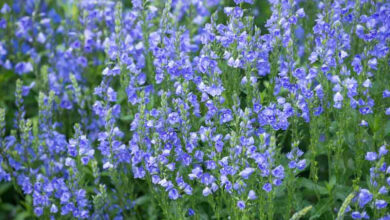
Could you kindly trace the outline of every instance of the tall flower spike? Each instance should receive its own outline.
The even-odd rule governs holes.
[[[2,142],[5,135],[5,127],[6,123],[5,118],[5,113],[6,113],[4,108],[0,108],[0,146],[2,146]]]

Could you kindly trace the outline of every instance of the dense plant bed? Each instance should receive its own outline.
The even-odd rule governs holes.
[[[313,0],[309,1],[291,0],[132,0],[120,1],[98,0],[59,1],[51,0],[3,0],[0,4],[0,197],[0,218],[79,219],[373,219],[390,219],[389,197],[390,177],[389,155],[390,125],[390,0]]]

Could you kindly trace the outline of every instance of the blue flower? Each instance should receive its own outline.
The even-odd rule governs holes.
[[[251,4],[255,3],[254,2],[254,0],[234,0],[235,4],[237,4],[237,5],[244,2]]]
[[[301,170],[305,169],[306,165],[306,159],[303,159],[299,161],[297,165],[297,167],[300,171]]]
[[[376,70],[377,68],[377,59],[375,58],[370,59],[368,62],[368,66],[369,64],[370,68]]]
[[[384,90],[383,93],[383,98],[387,98],[390,97],[390,91],[388,90]]]
[[[72,195],[68,192],[64,192],[61,196],[60,201],[61,199],[61,203],[63,203],[63,204],[68,202],[71,196]]]
[[[383,186],[379,189],[378,193],[379,191],[379,193],[384,195],[388,193],[388,191],[386,187],[387,186]]]
[[[54,204],[53,203],[50,209],[50,212],[53,213],[57,213],[58,211],[58,209],[56,205]]]
[[[221,84],[220,86],[214,84],[209,87],[207,87],[207,93],[208,93],[212,96],[214,97],[219,96],[221,95],[224,90]]]
[[[168,194],[168,195],[170,199],[175,200],[179,198],[179,194],[177,190],[174,188],[170,190]]]
[[[272,184],[268,183],[267,183],[263,185],[263,190],[267,192],[270,192],[272,189]]]
[[[33,67],[31,63],[29,62],[20,62],[15,65],[15,72],[20,75],[28,73],[33,71]]]
[[[385,113],[386,115],[390,115],[390,107],[386,109]]]
[[[362,69],[363,69],[361,64],[361,60],[360,56],[356,55],[358,56],[355,56],[351,64],[353,66],[353,70],[359,75],[361,73]]]
[[[354,219],[361,219],[362,217],[362,215],[357,211],[355,211],[351,213],[351,217]]]
[[[232,114],[230,109],[222,109],[221,111],[220,109],[220,114],[221,114],[220,118],[220,122],[221,124],[229,122],[233,120]]]
[[[303,8],[301,8],[296,11],[297,16],[301,18],[305,17],[305,13]]]
[[[212,192],[210,188],[209,187],[205,187],[207,188],[204,188],[202,194],[203,192],[203,196],[207,197],[208,195],[212,194]]]
[[[245,202],[241,200],[237,202],[237,207],[241,210],[245,209]]]
[[[381,209],[386,208],[387,204],[388,203],[384,200],[376,200],[375,203],[375,205],[377,209]]]
[[[168,122],[172,125],[174,125],[180,122],[180,117],[178,113],[176,112],[172,112],[174,113],[170,113],[168,116]]]
[[[41,207],[35,207],[34,210],[35,215],[38,217],[40,217],[43,213],[43,208]]]
[[[107,90],[108,101],[112,102],[116,102],[117,98],[117,94],[110,86]]]
[[[257,198],[256,193],[252,190],[250,190],[248,194],[248,199],[251,200],[256,200]]]
[[[11,11],[11,9],[7,3],[4,3],[4,4],[0,11],[2,14],[6,14]]]
[[[343,97],[340,92],[337,92],[334,96],[333,101],[334,99],[335,104],[334,105],[335,108],[340,109],[342,105]]]
[[[361,189],[358,195],[358,199],[359,205],[361,208],[363,207],[372,200],[373,196],[367,189]]]
[[[188,211],[188,216],[194,216],[195,215],[195,211],[193,209],[189,208]]]
[[[379,155],[380,157],[385,155],[389,152],[388,151],[385,145],[384,145],[380,147],[379,150]]]
[[[377,159],[377,153],[375,152],[367,152],[365,158],[365,159],[369,161],[373,161]]]
[[[281,165],[278,166],[272,170],[272,175],[277,178],[279,179],[283,179],[284,177],[284,167]]]
[[[254,168],[248,167],[246,168],[239,173],[239,174],[242,178],[247,179],[255,170]]]

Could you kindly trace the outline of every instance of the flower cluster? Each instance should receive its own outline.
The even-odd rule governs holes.
[[[390,218],[390,213],[381,210],[387,210],[388,203],[385,198],[388,193],[388,189],[390,185],[390,168],[385,161],[388,153],[387,147],[383,145],[379,149],[379,153],[373,152],[367,152],[365,159],[372,162],[374,166],[370,168],[370,178],[369,189],[360,189],[356,197],[352,201],[356,203],[356,211],[351,211],[351,217],[354,219],[370,219],[370,215],[368,213],[368,209],[374,209],[373,214],[375,219],[380,219],[382,220]],[[350,206],[348,210],[349,212],[352,208]]]
[[[12,4],[0,3],[0,95],[9,93],[7,84],[17,83],[11,99],[0,99],[0,181],[13,182],[16,190],[21,196],[30,198],[34,216],[45,218],[108,219],[149,218],[185,219],[192,216],[202,219],[204,214],[220,219],[287,219],[310,211],[301,204],[317,204],[312,215],[333,218],[346,189],[358,191],[347,211],[353,219],[379,218],[388,219],[388,186],[390,182],[386,143],[390,136],[390,74],[390,2],[369,0],[353,1],[335,0],[329,1],[269,0],[270,16],[262,25],[258,21],[264,15],[255,11],[256,2],[252,0],[219,1],[187,0],[134,0],[127,2],[108,0],[55,1],[15,0]],[[368,163],[376,164],[369,170],[365,169]],[[283,204],[285,209],[274,208]],[[150,201],[150,209],[145,204]]]

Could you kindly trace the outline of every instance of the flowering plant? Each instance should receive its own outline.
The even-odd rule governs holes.
[[[4,188],[11,187],[17,204],[22,204],[19,217],[34,217],[46,219],[236,219],[389,219],[390,158],[388,153],[390,134],[390,0],[309,0],[271,0],[265,1],[243,0],[163,0],[134,0],[130,1],[98,0],[63,1],[41,0],[5,0],[0,5],[0,179]],[[1,217],[16,218],[14,214],[0,207]]]

